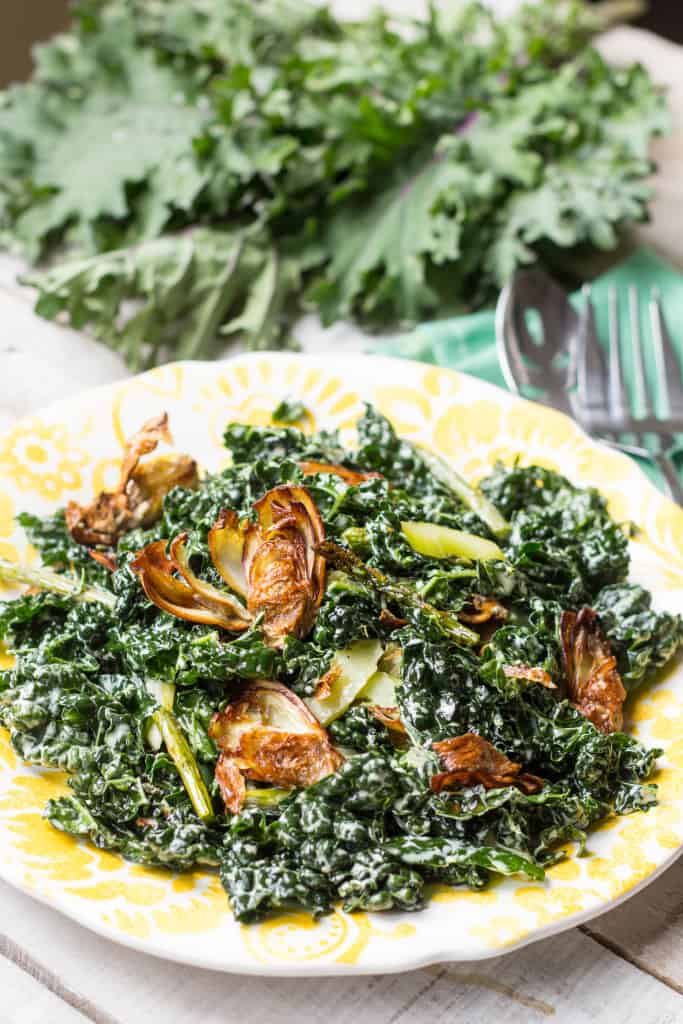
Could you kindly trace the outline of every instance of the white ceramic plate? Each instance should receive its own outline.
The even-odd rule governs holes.
[[[590,835],[590,856],[556,865],[543,885],[508,879],[483,892],[441,888],[422,912],[348,915],[339,910],[316,924],[305,913],[291,913],[249,928],[234,923],[217,878],[206,874],[177,875],[140,868],[53,830],[40,816],[46,799],[64,791],[64,776],[19,764],[0,729],[0,876],[101,934],[151,954],[207,968],[268,975],[312,975],[401,971],[443,960],[473,960],[492,956],[588,920],[646,884],[676,858],[683,843],[683,671],[676,666],[627,705],[627,727],[645,742],[665,748],[658,775],[661,804],[650,812],[612,820]],[[339,427],[350,440],[364,398],[376,403],[404,436],[435,448],[473,481],[483,475],[497,458],[539,463],[562,471],[576,482],[601,487],[617,520],[633,519],[642,528],[632,545],[633,578],[653,589],[658,605],[683,612],[683,512],[662,497],[627,458],[593,443],[569,419],[468,377],[418,363],[363,356],[267,354],[242,356],[225,362],[174,364],[54,406],[22,422],[0,440],[0,557],[24,560],[31,555],[12,517],[23,508],[43,515],[71,499],[84,500],[115,482],[123,441],[150,415],[167,409],[178,450],[192,453],[206,470],[217,470],[227,461],[220,437],[229,419],[266,424],[277,401],[286,395],[300,396],[313,413],[316,427]]]

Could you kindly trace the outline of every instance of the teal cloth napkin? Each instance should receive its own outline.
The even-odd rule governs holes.
[[[635,284],[639,290],[642,336],[648,380],[655,383],[654,365],[647,310],[647,303],[653,288],[658,288],[667,326],[683,366],[683,275],[649,248],[640,248],[624,261],[591,283],[598,329],[603,343],[607,337],[607,291],[610,285],[618,286],[624,376],[628,389],[633,388],[633,368],[628,341],[629,310],[627,293],[629,285]],[[486,310],[467,315],[423,324],[409,333],[373,345],[373,351],[455,369],[478,377],[504,388],[505,384],[497,358],[495,343],[495,311]],[[650,478],[663,489],[663,483],[659,473],[650,461],[636,459]],[[579,296],[574,296],[573,301],[580,302]]]

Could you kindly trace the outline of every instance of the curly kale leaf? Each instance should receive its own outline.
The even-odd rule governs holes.
[[[14,231],[38,255],[46,241],[69,226],[85,251],[105,247],[115,227],[137,212],[137,228],[127,240],[156,236],[176,211],[190,212],[208,177],[194,156],[192,141],[208,121],[206,107],[200,102],[191,76],[178,66],[161,66],[150,52],[137,48],[132,19],[119,17],[102,18],[98,30],[71,36],[72,60],[63,60],[62,68],[49,58],[57,55],[59,46],[44,49],[33,84],[14,89],[0,119],[0,134],[23,148],[25,188],[33,191],[33,201],[17,218]],[[54,87],[58,76],[62,87]],[[140,189],[146,194],[141,203]]]
[[[643,588],[635,584],[619,584],[605,587],[598,595],[593,606],[617,656],[620,674],[627,689],[632,689],[653,671],[667,663],[675,654],[683,641],[683,627],[680,616],[652,609],[652,596]]]
[[[88,323],[133,365],[213,353],[219,334],[240,332],[254,348],[291,345],[288,326],[311,298],[327,321],[355,315],[372,323],[416,320],[446,303],[460,309],[484,302],[517,266],[582,245],[613,249],[621,226],[644,218],[648,207],[649,142],[668,125],[664,100],[643,67],[612,68],[587,43],[615,6],[549,0],[496,20],[484,4],[468,3],[410,19],[397,31],[394,14],[377,13],[349,22],[311,4],[238,0],[168,1],[162,8],[135,0],[110,0],[75,6],[71,31],[38,48],[33,79],[0,95],[0,209],[7,244],[22,246],[34,260],[56,252],[71,259],[33,277],[41,292],[37,309],[48,318],[64,312],[77,327]]]
[[[167,359],[214,357],[226,346],[223,334],[236,332],[238,323],[243,340],[251,339],[255,347],[280,344],[289,323],[280,305],[285,297],[278,286],[260,317],[254,304],[261,295],[259,283],[268,273],[275,251],[258,232],[247,232],[239,227],[227,231],[223,225],[216,228],[196,227],[183,233],[144,238],[137,245],[61,262],[44,270],[35,270],[23,276],[21,281],[40,290],[35,312],[51,319],[66,312],[73,326],[85,329],[120,352],[133,371],[157,365]],[[288,279],[284,272],[280,282],[283,286]]]

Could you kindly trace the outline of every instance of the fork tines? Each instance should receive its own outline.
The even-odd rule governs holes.
[[[619,296],[616,286],[610,286],[608,293],[608,358],[606,372],[603,352],[595,326],[595,315],[589,287],[584,288],[585,301],[577,334],[575,406],[577,416],[592,432],[617,433],[649,433],[668,436],[683,431],[683,383],[679,362],[663,316],[659,293],[653,289],[649,301],[649,343],[653,349],[656,379],[653,386],[648,387],[638,288],[632,284],[628,290],[628,331],[634,375],[634,402],[632,406],[624,381],[623,368],[624,343],[620,326]]]

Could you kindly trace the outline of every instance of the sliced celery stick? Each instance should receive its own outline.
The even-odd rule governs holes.
[[[441,558],[458,557],[470,560],[504,560],[504,553],[494,542],[482,537],[447,527],[425,522],[408,521],[401,523],[402,531],[412,548],[420,554],[437,559]]]
[[[396,687],[399,682],[397,678],[381,670],[374,673],[363,690],[359,693],[359,699],[365,702],[382,707],[396,707]]]
[[[377,664],[382,654],[382,646],[378,640],[360,640],[347,649],[341,649],[336,652],[330,669],[330,691],[327,696],[318,698],[312,697],[305,700],[322,725],[327,725],[345,711],[365,686],[370,678],[375,673]]]

